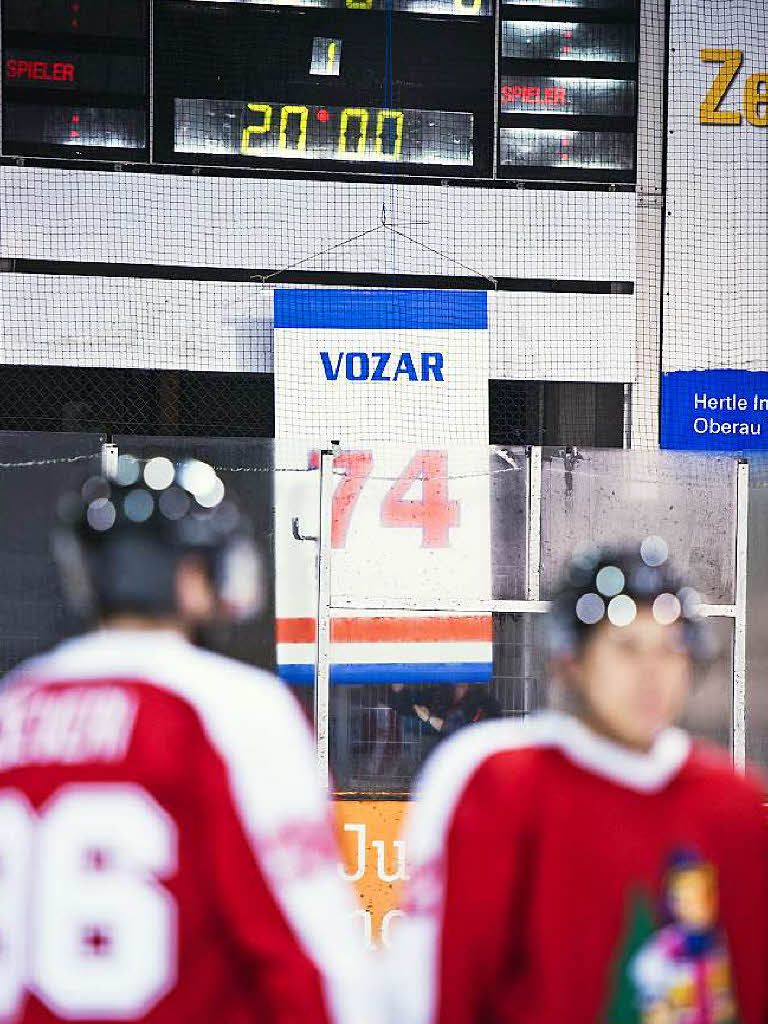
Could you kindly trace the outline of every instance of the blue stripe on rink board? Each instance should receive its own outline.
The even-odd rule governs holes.
[[[481,684],[490,682],[492,677],[492,662],[475,663],[418,663],[336,664],[331,666],[330,682],[334,685],[347,685],[401,683],[420,684],[449,684],[462,683]],[[280,664],[277,673],[286,682],[293,684],[312,684],[314,680],[314,666],[303,664]]]
[[[391,329],[488,329],[487,296],[483,291],[432,290],[423,289],[403,290],[380,289],[276,289],[274,293],[274,328]]]

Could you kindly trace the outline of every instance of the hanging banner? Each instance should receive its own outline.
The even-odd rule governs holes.
[[[757,16],[753,0],[673,0],[670,17],[668,154],[661,424],[661,444],[668,448],[732,451],[768,448],[768,215],[766,172],[768,165],[768,19]]]
[[[427,444],[488,444],[489,333],[486,293],[480,291],[372,289],[276,289],[274,294],[274,354],[276,438],[304,438],[308,443],[326,447],[333,440],[347,446],[394,441]]]
[[[491,597],[491,576],[488,449],[416,449],[401,444],[339,452],[333,459],[335,482],[332,502],[331,567],[331,683],[488,683],[492,673],[492,623],[490,614],[457,611],[455,606],[482,607]],[[280,676],[292,683],[312,683],[315,657],[316,623],[315,545],[301,538],[317,535],[319,492],[318,452],[307,454],[304,473],[285,468],[276,474],[277,654]],[[297,466],[296,445],[278,444],[277,466]]]
[[[314,678],[317,603],[314,544],[303,538],[318,536],[320,449],[340,441],[333,460],[330,677],[332,684],[488,682],[492,671],[492,623],[490,614],[476,614],[491,595],[491,559],[488,460],[488,342],[486,293],[443,290],[285,288],[275,290],[275,308],[277,645],[279,674],[291,683],[310,683]],[[457,603],[474,610],[457,611]]]

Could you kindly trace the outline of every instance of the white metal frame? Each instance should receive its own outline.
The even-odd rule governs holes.
[[[326,523],[332,498],[332,469],[322,467],[332,465],[332,452],[324,452],[321,461],[321,527],[318,566],[318,595],[327,594],[328,605],[318,604],[318,626],[316,688],[318,763],[327,779],[329,758],[328,737],[330,642],[330,619],[334,613],[347,614],[376,611],[410,615],[449,612],[472,614],[497,613],[542,614],[550,608],[550,602],[540,599],[542,462],[541,447],[531,447],[528,458],[529,481],[526,566],[526,600],[455,601],[408,607],[370,603],[364,607],[338,606],[331,604],[330,579],[330,522]],[[731,747],[734,765],[743,769],[746,761],[746,610],[749,465],[741,460],[736,467],[736,506],[734,604],[703,604],[701,611],[707,617],[733,619]],[[325,548],[322,539],[324,535],[328,538]]]
[[[329,729],[331,625],[332,509],[334,483],[333,474],[334,451],[324,450],[320,453],[319,528],[317,559],[317,616],[315,690],[314,700],[318,769],[325,785],[329,782]]]
[[[667,15],[665,0],[644,0],[640,7],[640,27],[637,138],[637,163],[635,225],[637,254],[635,278],[636,340],[635,376],[632,383],[629,433],[633,444],[642,448],[658,447],[660,429],[659,408],[662,333],[662,289],[664,210],[664,141],[663,137],[667,33],[666,29]]]
[[[447,612],[457,612],[470,614],[497,613],[541,614],[549,609],[551,603],[540,599],[542,449],[534,446],[528,454],[529,482],[526,566],[526,599],[463,602],[459,599],[448,604],[435,603],[432,607],[409,607],[370,604],[363,607],[333,606],[331,586],[332,554],[331,540],[334,481],[333,467],[334,449],[325,449],[320,454],[319,533],[317,544],[317,622],[314,707],[317,737],[317,763],[323,780],[327,783],[329,775],[329,728],[331,620],[334,613],[354,614],[367,611],[396,612],[400,615]],[[709,617],[729,618],[733,620],[731,745],[734,764],[743,770],[746,762],[746,621],[749,467],[747,460],[740,460],[736,467],[736,499],[734,604],[703,604],[702,613]],[[118,445],[104,443],[101,450],[102,473],[112,474],[117,470]]]
[[[749,464],[745,461],[740,461],[737,467],[737,494],[734,627],[733,652],[732,729],[732,748],[734,764],[743,769],[746,765],[746,614],[747,580],[748,512],[749,486]]]

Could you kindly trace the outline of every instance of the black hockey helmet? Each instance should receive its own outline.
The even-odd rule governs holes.
[[[238,620],[257,614],[262,600],[261,567],[249,520],[227,492],[213,467],[197,459],[185,459],[176,465],[163,455],[144,460],[129,454],[120,454],[113,472],[87,478],[79,493],[63,494],[58,505],[58,523],[52,543],[68,598],[77,610],[92,618],[121,612],[155,616],[171,614],[176,610],[175,580],[177,567],[183,558],[194,554],[204,563],[225,616]]]
[[[548,619],[548,637],[550,653],[554,655],[578,654],[593,628],[607,622],[619,627],[628,626],[635,618],[639,606],[649,608],[657,621],[664,625],[681,624],[686,650],[695,661],[707,661],[715,655],[716,647],[708,621],[701,613],[702,599],[699,593],[685,581],[669,560],[668,544],[660,536],[648,536],[639,545],[619,548],[601,548],[591,543],[578,548],[567,567],[554,597]]]

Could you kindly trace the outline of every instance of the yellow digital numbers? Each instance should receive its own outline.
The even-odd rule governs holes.
[[[383,109],[378,113],[376,123],[375,152],[384,154],[384,123],[395,121],[395,139],[390,155],[396,158],[402,154],[402,144],[404,120],[403,111]],[[388,141],[391,141],[391,127],[388,127]]]
[[[299,116],[299,136],[295,148],[298,152],[306,149],[307,128],[309,111],[308,106],[283,106],[280,115],[280,125],[278,149],[288,149],[287,133],[288,129],[288,118],[291,116]]]
[[[327,54],[327,62],[326,66],[328,75],[334,75],[337,44],[334,40],[328,45]]]
[[[371,10],[373,6],[373,0],[346,0],[346,5],[347,9]]]
[[[248,110],[263,114],[263,119],[261,125],[252,125],[246,126],[243,130],[240,149],[242,154],[247,154],[249,150],[251,137],[254,135],[260,135],[269,132],[272,120],[272,105],[263,103],[247,103]]]
[[[341,113],[340,135],[339,137],[338,152],[343,153],[348,152],[346,145],[347,141],[347,131],[350,119],[354,118],[359,121],[359,134],[357,143],[354,151],[359,155],[364,152],[367,139],[367,131],[369,116],[369,111],[365,108],[344,108]]]
[[[277,130],[277,150],[288,153],[306,151],[310,111],[317,120],[327,126],[322,134],[318,157],[323,158],[322,148],[330,142],[329,134],[335,135],[332,122],[328,123],[333,115],[327,108],[318,108],[301,105],[284,105],[248,102],[247,109],[258,116],[258,123],[243,126],[239,153],[250,156],[258,150],[268,156],[268,150],[275,147],[274,134],[270,140],[264,138],[273,128]],[[398,159],[402,155],[405,117],[404,111],[393,109],[371,110],[367,108],[346,107],[340,110],[336,153],[352,157],[377,154],[384,158]],[[762,112],[768,105],[768,97],[755,86],[754,116],[763,116]],[[375,114],[375,133],[369,138],[370,121]],[[328,61],[335,59],[334,43],[329,46]],[[274,110],[279,108],[279,117]]]

